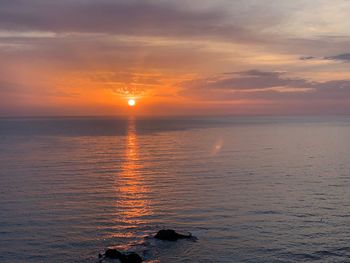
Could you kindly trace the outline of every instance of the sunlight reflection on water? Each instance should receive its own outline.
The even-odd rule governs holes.
[[[115,189],[116,187],[116,194],[118,199],[117,206],[117,214],[122,217],[122,221],[130,227],[136,227],[141,224],[146,224],[144,217],[152,214],[149,202],[149,198],[146,197],[150,191],[149,187],[144,184],[144,175],[142,174],[143,164],[139,157],[139,147],[137,142],[135,118],[129,118],[125,147],[125,155],[122,164],[121,171],[116,178]]]

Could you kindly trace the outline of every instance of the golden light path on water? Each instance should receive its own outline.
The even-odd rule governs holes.
[[[136,121],[134,117],[130,117],[128,123],[127,134],[125,138],[125,146],[124,159],[121,166],[121,172],[116,175],[115,186],[117,198],[116,207],[116,217],[119,221],[120,227],[113,236],[117,237],[130,238],[136,237],[135,232],[141,227],[147,223],[145,217],[152,214],[149,201],[148,194],[150,193],[150,189],[145,185],[144,181],[145,179],[142,172],[144,165],[139,155],[139,148],[136,131]]]

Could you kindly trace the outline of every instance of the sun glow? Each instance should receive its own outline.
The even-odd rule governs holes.
[[[128,101],[128,105],[132,107],[135,106],[136,103],[134,99],[129,99]]]

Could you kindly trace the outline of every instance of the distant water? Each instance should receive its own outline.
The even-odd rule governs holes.
[[[75,118],[0,119],[0,262],[97,262],[97,254],[107,247],[116,246],[122,249],[138,252],[149,262],[350,262],[350,117],[251,117],[249,118],[149,119]],[[162,227],[193,232],[199,242],[181,241],[175,243],[156,241],[150,237]]]

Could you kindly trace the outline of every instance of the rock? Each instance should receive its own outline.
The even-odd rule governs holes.
[[[133,252],[124,254],[119,251],[115,249],[107,249],[104,254],[104,258],[115,259],[119,259],[121,263],[140,263],[143,261],[141,257],[136,253]],[[103,255],[99,254],[99,258],[103,257],[101,256]]]
[[[104,256],[107,258],[120,259],[123,255],[122,253],[115,249],[107,249],[105,252]]]
[[[143,261],[141,257],[136,253],[132,252],[133,253],[126,254],[121,257],[121,262],[124,263],[141,263]]]
[[[158,231],[158,232],[154,237],[154,238],[162,240],[172,241],[176,241],[179,239],[194,239],[196,238],[191,235],[193,234],[186,235],[180,234],[175,231],[170,229],[165,229],[167,230],[162,230]]]

